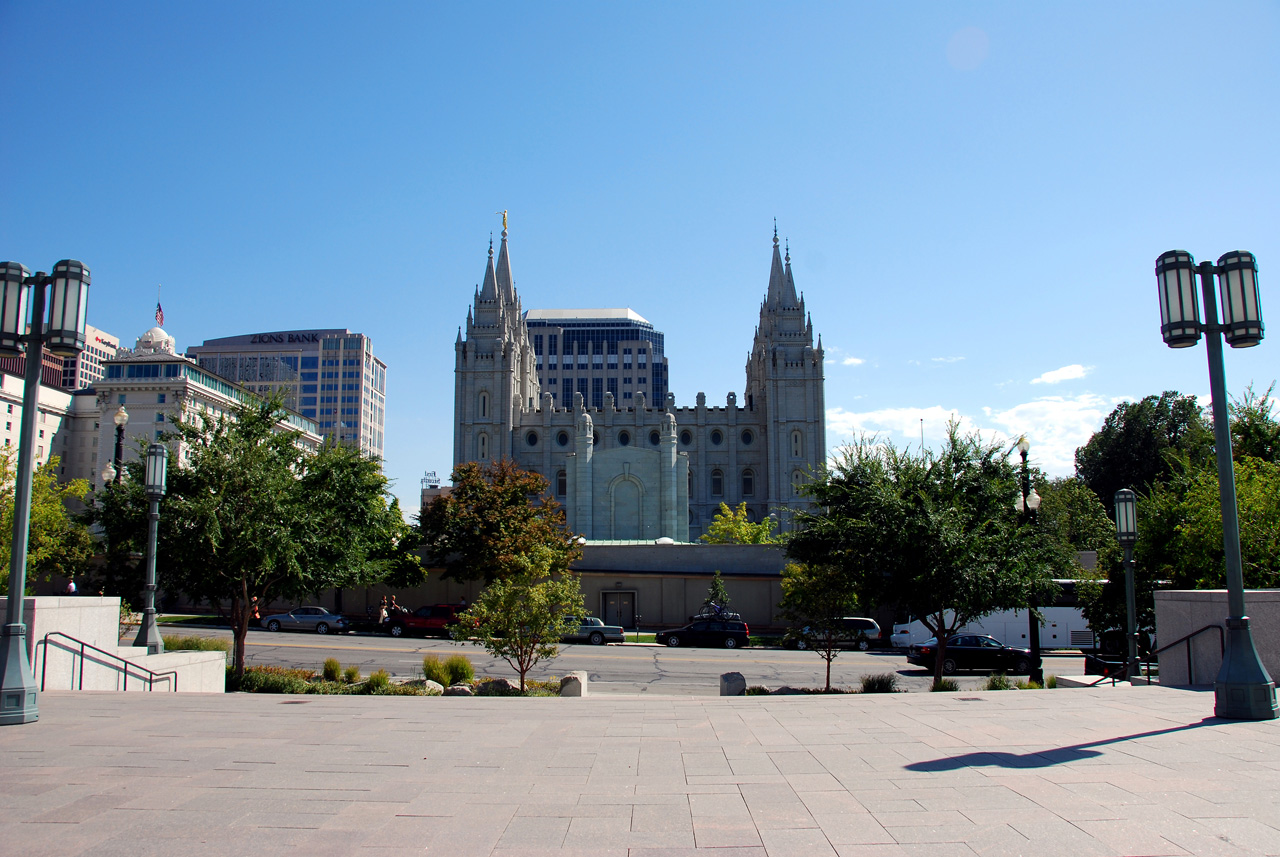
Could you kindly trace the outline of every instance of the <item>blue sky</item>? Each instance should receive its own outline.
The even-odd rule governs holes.
[[[1153,265],[1161,251],[1182,247],[1202,259],[1245,248],[1259,256],[1264,312],[1280,305],[1280,169],[1277,165],[1280,6],[1275,3],[803,3],[485,4],[435,3],[2,3],[0,25],[9,53],[0,70],[0,108],[11,126],[0,138],[0,257],[43,268],[67,256],[92,267],[90,322],[130,342],[151,324],[157,283],[163,283],[167,329],[184,349],[207,338],[278,329],[345,327],[367,334],[388,366],[387,471],[411,509],[423,471],[451,469],[454,340],[482,271],[495,210],[508,209],[515,281],[526,308],[630,306],[664,331],[677,403],[743,391],[745,361],[767,281],[773,218],[790,243],[796,277],[827,350],[828,437],[831,447],[865,429],[900,444],[937,441],[952,412],[984,431],[1031,436],[1032,458],[1054,474],[1070,473],[1072,454],[1117,402],[1169,389],[1208,396],[1204,347],[1172,352],[1160,340]],[[1280,378],[1280,346],[1273,339],[1227,355],[1231,391]]]

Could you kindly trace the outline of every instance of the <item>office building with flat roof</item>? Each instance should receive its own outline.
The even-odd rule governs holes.
[[[323,436],[360,449],[366,455],[382,459],[384,451],[386,365],[373,354],[371,338],[342,328],[258,333],[212,339],[187,349],[187,355],[201,367],[261,395],[282,394],[285,406],[315,421]]]
[[[103,362],[116,357],[121,343],[118,337],[86,324],[86,348],[74,356],[63,357],[62,388],[72,391],[88,388],[104,375]]]
[[[633,401],[636,392],[644,393],[650,401],[666,399],[668,363],[664,355],[664,336],[647,320],[629,308],[613,309],[559,309],[529,310],[523,316],[532,342],[540,388],[562,407],[572,404],[574,393],[579,393],[591,408],[602,408],[605,394],[610,392],[616,402],[627,405]]]

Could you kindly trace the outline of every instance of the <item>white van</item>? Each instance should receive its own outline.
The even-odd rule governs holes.
[[[1044,618],[1040,628],[1040,647],[1044,650],[1080,647],[1079,640],[1086,635],[1091,639],[1093,634],[1078,607],[1042,607],[1038,609]],[[1026,610],[1014,610],[993,613],[959,628],[958,632],[989,635],[1007,645],[1030,648],[1028,618]],[[908,621],[894,624],[890,642],[894,647],[905,648],[934,636],[919,620],[907,616]]]

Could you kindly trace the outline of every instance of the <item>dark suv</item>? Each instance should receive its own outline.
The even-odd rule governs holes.
[[[677,629],[662,631],[656,634],[656,642],[672,647],[687,646],[721,646],[725,648],[735,648],[749,645],[749,629],[746,623],[741,621],[711,620],[699,620]]]

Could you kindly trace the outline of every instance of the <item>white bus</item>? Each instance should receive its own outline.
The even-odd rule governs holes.
[[[1055,580],[1063,589],[1057,605],[1038,608],[1044,619],[1040,627],[1040,646],[1042,650],[1075,648],[1076,649],[1095,649],[1094,635],[1087,624],[1075,599],[1074,580]],[[972,633],[989,635],[1008,645],[1031,648],[1027,610],[1013,610],[993,613],[958,628],[956,633]],[[905,616],[903,621],[894,623],[891,641],[892,646],[904,648],[930,638],[934,635],[915,617]]]

